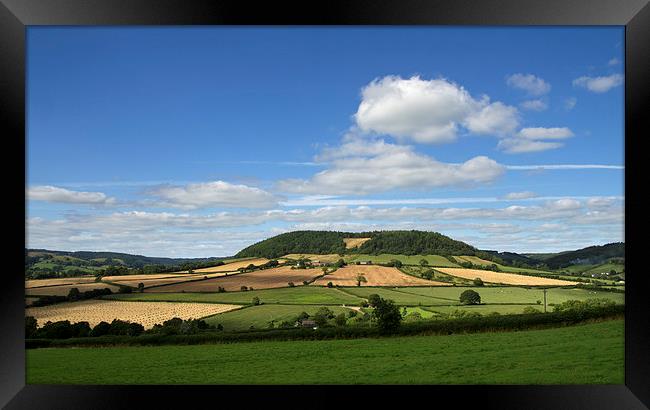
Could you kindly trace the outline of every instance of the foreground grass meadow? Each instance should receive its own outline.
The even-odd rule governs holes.
[[[550,329],[515,332],[468,334],[464,335],[394,337],[374,339],[274,342],[251,342],[207,345],[93,348],[46,348],[26,351],[27,383],[32,384],[620,384],[624,383],[624,320],[610,320],[602,322]]]

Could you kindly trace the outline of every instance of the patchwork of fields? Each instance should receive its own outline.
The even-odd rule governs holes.
[[[26,314],[35,316],[41,326],[48,320],[88,321],[92,324],[116,318],[140,322],[147,327],[175,316],[183,318],[205,318],[210,323],[223,325],[226,331],[248,330],[252,325],[255,329],[266,328],[271,321],[277,322],[294,318],[303,311],[311,314],[325,305],[336,313],[358,309],[371,294],[376,294],[426,318],[451,313],[457,310],[487,314],[497,312],[502,314],[519,313],[529,306],[542,310],[543,290],[538,288],[526,288],[521,286],[547,286],[570,285],[575,282],[506,273],[456,267],[446,258],[437,255],[411,256],[384,254],[375,256],[365,255],[346,255],[350,264],[324,275],[321,268],[296,269],[286,266],[243,273],[235,272],[237,268],[266,263],[269,259],[257,258],[238,260],[214,268],[198,269],[191,273],[171,273],[140,275],[108,276],[102,279],[110,283],[135,287],[142,282],[145,286],[144,293],[118,294],[117,287],[107,283],[94,282],[94,277],[65,278],[26,281],[26,296],[55,295],[66,296],[73,286],[82,291],[107,287],[115,293],[100,300],[91,300],[27,309]],[[569,300],[584,300],[592,298],[605,298],[620,304],[624,303],[624,293],[604,292],[575,288],[552,288],[547,290],[547,301],[551,306]],[[478,276],[486,283],[504,283],[512,286],[465,287],[459,278],[456,285],[417,277],[419,270],[427,270],[426,265],[435,266],[436,274],[472,280]],[[419,265],[422,259],[428,260],[424,267],[411,266],[412,274],[406,274],[396,268],[376,265],[356,265],[354,261],[372,260],[376,263],[389,261],[397,257],[410,265]],[[460,306],[459,293],[469,288],[480,293],[482,304],[477,306]],[[323,262],[340,260],[340,255],[304,255],[292,254],[285,257],[306,257]],[[467,256],[458,259],[478,264],[486,261]],[[355,278],[361,273],[368,281],[358,286]],[[250,306],[256,297],[260,306]],[[242,285],[255,290],[241,291]],[[25,300],[27,304],[35,299],[31,297]],[[325,287],[330,281],[335,287]],[[306,287],[302,281],[311,282]],[[220,287],[226,291],[217,292]]]
[[[321,269],[293,269],[289,266],[281,267],[219,277],[205,280],[174,284],[146,290],[144,291],[159,292],[217,292],[219,287],[223,288],[227,291],[238,291],[243,286],[256,289],[264,289],[290,286],[287,283],[292,282],[297,286],[303,284],[303,281],[312,281],[316,276],[324,274]]]

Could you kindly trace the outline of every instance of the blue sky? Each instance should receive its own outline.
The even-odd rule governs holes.
[[[623,240],[624,54],[623,27],[529,28],[418,28],[414,27],[262,28],[245,27],[111,28],[28,28],[27,145],[28,247],[70,250],[108,250],[158,256],[196,257],[229,255],[260,239],[294,229],[332,229],[339,230],[412,229],[435,230],[480,248],[525,252],[549,252]]]

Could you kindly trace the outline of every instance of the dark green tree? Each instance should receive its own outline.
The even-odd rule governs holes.
[[[478,292],[474,291],[475,290],[468,289],[461,293],[459,299],[462,305],[463,304],[480,304],[481,302],[481,298]]]

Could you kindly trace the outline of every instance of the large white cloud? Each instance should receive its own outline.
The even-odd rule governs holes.
[[[546,94],[550,91],[551,87],[548,83],[541,78],[531,74],[524,74],[519,73],[508,76],[506,82],[509,86],[527,91],[528,95],[538,96]]]
[[[55,203],[79,204],[92,205],[110,205],[116,203],[115,198],[109,197],[103,193],[99,192],[92,192],[74,191],[58,187],[45,185],[43,186],[34,186],[26,189],[27,200],[36,201],[43,201]]]
[[[316,174],[309,179],[290,179],[279,181],[277,188],[284,192],[307,194],[336,195],[360,195],[393,190],[412,189],[417,190],[451,186],[468,186],[479,183],[487,183],[493,181],[504,173],[504,167],[488,157],[480,156],[472,158],[461,164],[444,163],[427,156],[414,152],[411,147],[394,145],[379,141],[372,142],[357,140],[349,141],[338,149],[328,151],[326,155],[331,161],[330,167]],[[354,149],[347,150],[348,145]],[[360,148],[367,145],[365,149]]]
[[[612,74],[614,75],[596,77],[584,76],[578,78],[573,81],[573,86],[581,87],[595,93],[603,93],[608,91],[613,88],[622,84],[624,79],[623,75],[619,74]]]
[[[181,186],[164,185],[153,189],[149,192],[158,197],[163,201],[157,205],[186,209],[208,208],[215,207],[244,208],[271,208],[276,206],[279,198],[272,194],[262,189],[220,181],[191,184]]]
[[[419,143],[442,143],[454,141],[461,126],[476,134],[503,135],[512,132],[518,125],[517,109],[498,102],[491,103],[487,96],[475,100],[463,87],[444,79],[425,80],[417,76],[406,79],[396,76],[388,76],[375,80],[362,89],[362,100],[355,115],[356,124],[362,131],[389,135],[402,139],[409,139]]]

